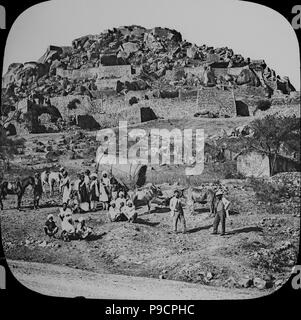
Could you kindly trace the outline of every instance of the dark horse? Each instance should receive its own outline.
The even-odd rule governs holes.
[[[10,182],[4,181],[0,184],[0,206],[2,211],[3,209],[3,204],[2,200],[6,198],[6,195],[10,194],[14,194],[17,195],[17,209],[20,210],[21,206],[22,197],[27,187],[30,185],[34,188],[35,182],[33,177],[29,176],[21,180],[17,179],[18,180],[14,182]]]

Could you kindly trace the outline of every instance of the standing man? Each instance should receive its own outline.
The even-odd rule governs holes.
[[[230,203],[224,196],[223,198],[223,192],[219,190],[219,191],[216,192],[216,200],[214,204],[214,212],[215,216],[213,224],[213,230],[212,234],[216,235],[217,234],[218,226],[221,221],[222,231],[220,235],[223,236],[225,235],[225,231],[226,217],[228,214],[228,210]]]
[[[89,177],[91,177],[90,192],[89,191],[90,197],[90,201],[91,209],[94,213],[95,212],[97,208],[97,204],[99,200],[100,192],[99,183],[97,179],[97,175],[98,174],[94,173]]]
[[[86,171],[85,169],[84,176],[84,181],[86,185],[88,192],[90,192],[90,184],[91,182],[90,171],[88,168]]]
[[[180,194],[178,190],[175,190],[174,192],[174,196],[171,198],[170,203],[171,216],[173,217],[174,232],[176,233],[177,231],[177,226],[179,220],[183,225],[183,233],[186,233],[186,223],[183,209],[182,204],[179,198],[180,198]]]
[[[38,209],[39,207],[39,201],[42,195],[43,191],[41,178],[40,173],[35,173],[34,178],[34,184],[33,188],[34,198],[34,209]]]
[[[85,178],[83,174],[82,173],[79,177],[78,191],[80,206],[80,207],[82,210],[84,206],[88,211],[90,208],[90,198],[88,189],[87,185],[85,181]]]

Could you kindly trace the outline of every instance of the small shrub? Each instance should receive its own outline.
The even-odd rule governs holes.
[[[131,105],[136,104],[138,103],[138,99],[137,98],[133,96],[133,98],[132,96],[129,100],[129,104]]]
[[[71,100],[68,104],[67,107],[69,110],[73,110],[77,109],[77,105],[81,103],[79,99],[75,99]]]
[[[250,180],[250,184],[254,191],[257,199],[260,201],[268,203],[279,203],[284,197],[289,198],[291,197],[291,193],[287,186],[283,185],[272,184],[267,182],[262,179],[258,179],[252,178]]]
[[[268,110],[271,106],[271,101],[267,100],[259,100],[256,105],[256,108],[259,110],[263,111]]]

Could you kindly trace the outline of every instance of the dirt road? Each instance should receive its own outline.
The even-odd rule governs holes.
[[[108,274],[101,274],[57,265],[8,260],[8,263],[12,272],[16,279],[29,289],[39,293],[52,296],[69,297],[83,296],[87,298],[110,299],[120,299],[159,300],[163,299],[170,300],[208,300],[231,299],[248,299],[257,297],[263,295],[256,290],[244,289],[232,289],[213,287],[177,281],[166,280]]]

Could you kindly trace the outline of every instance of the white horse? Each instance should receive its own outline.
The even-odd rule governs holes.
[[[41,179],[43,192],[46,193],[46,186],[48,183],[50,190],[50,194],[53,195],[54,193],[54,185],[56,184],[60,192],[60,183],[62,178],[62,174],[59,172],[54,172],[50,171],[50,172],[45,171],[41,173]]]

